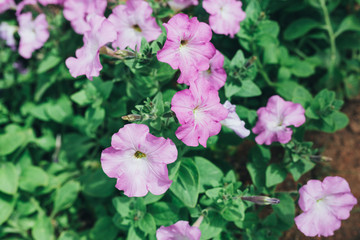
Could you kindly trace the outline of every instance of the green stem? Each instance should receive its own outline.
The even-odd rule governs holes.
[[[330,39],[331,56],[330,63],[331,63],[329,71],[330,78],[333,78],[334,73],[334,69],[336,62],[336,51],[337,53],[335,39],[336,37],[333,30],[330,19],[330,16],[328,10],[326,6],[326,0],[319,0],[322,10],[323,13],[327,31]]]
[[[261,74],[267,84],[271,87],[275,87],[276,85],[276,83],[272,82],[270,79],[270,78],[264,70],[263,66],[261,62],[257,57],[256,60],[256,64],[258,68],[259,73]]]

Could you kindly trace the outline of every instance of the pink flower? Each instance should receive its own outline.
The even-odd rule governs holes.
[[[175,133],[178,139],[182,140],[187,146],[198,146],[199,142],[202,146],[206,147],[206,143],[209,137],[216,135],[221,131],[221,125],[220,121],[226,119],[228,111],[221,103],[217,91],[209,88],[205,83],[198,81],[194,82],[196,83],[190,84],[190,88],[177,92],[174,96],[171,103],[171,110],[174,111],[178,120],[181,125]]]
[[[333,235],[335,230],[339,229],[341,225],[341,221],[349,218],[351,209],[357,204],[357,199],[352,194],[349,186],[346,180],[341,177],[336,176],[334,177],[326,177],[322,182],[318,180],[309,180],[306,185],[302,186],[299,191],[300,197],[298,202],[300,207],[304,212],[295,218],[295,222],[299,230],[309,237],[320,236],[328,237]]]
[[[20,2],[16,7],[16,11],[15,15],[18,17],[20,16],[22,11],[26,5],[35,5],[37,4],[37,0],[24,0]]]
[[[210,60],[215,54],[215,48],[210,42],[212,35],[210,27],[206,24],[198,21],[196,17],[190,19],[186,14],[179,13],[170,19],[168,23],[163,25],[165,26],[167,33],[167,39],[162,50],[158,51],[157,56],[159,61],[168,63],[173,69],[180,69],[182,75],[177,82],[182,83],[195,79],[197,75],[197,71],[203,71],[208,70]]]
[[[240,119],[236,112],[236,105],[232,105],[229,101],[226,101],[223,106],[229,111],[229,113],[226,119],[221,121],[221,124],[233,130],[239,137],[244,138],[250,135],[250,131],[249,130],[245,128],[245,122],[241,120]]]
[[[192,5],[198,5],[198,0],[171,0],[167,2],[171,9],[172,9],[176,12],[178,12]]]
[[[152,12],[152,9],[148,3],[142,0],[128,0],[125,5],[119,5],[113,9],[113,13],[109,16],[109,20],[113,23],[117,32],[117,38],[113,44],[114,48],[118,47],[121,49],[125,49],[125,47],[129,47],[134,50],[136,45],[138,50],[141,44],[141,40],[143,37],[149,42],[155,40],[159,37],[162,32],[160,27],[157,24],[155,18],[151,16]]]
[[[17,49],[16,48],[16,42],[14,36],[15,31],[16,33],[17,28],[16,26],[10,25],[6,22],[1,22],[0,25],[0,39],[4,40],[5,41],[7,46],[8,46],[13,50]]]
[[[0,13],[2,13],[6,11],[11,8],[16,7],[16,5],[14,1],[15,0],[0,0]]]
[[[201,236],[201,232],[199,228],[195,227],[191,227],[187,221],[179,221],[174,224],[170,226],[166,227],[162,226],[156,231],[156,236],[157,240],[176,240],[180,239],[193,240],[199,240]]]
[[[70,21],[73,28],[75,32],[79,34],[83,34],[91,29],[90,22],[89,24],[88,16],[92,15],[96,15],[103,16],[107,5],[107,0],[65,0],[64,5],[64,9],[63,13],[65,18]]]
[[[99,49],[106,44],[115,40],[116,38],[116,33],[113,24],[104,17],[93,15],[89,20],[89,25],[91,30],[84,33],[83,39],[84,43],[83,47],[76,51],[76,58],[71,57],[66,60],[66,65],[69,69],[71,75],[75,78],[81,75],[86,75],[87,78],[91,80],[95,76],[99,76],[99,73],[102,68],[100,61],[99,54]]]
[[[101,155],[101,164],[104,172],[111,178],[117,178],[117,183],[115,187],[120,190],[124,190],[124,194],[130,197],[141,197],[146,195],[149,191],[153,194],[158,195],[163,194],[170,186],[172,182],[168,177],[167,164],[174,162],[177,158],[177,149],[173,142],[169,139],[165,139],[161,137],[156,137],[149,133],[149,128],[143,124],[127,124],[112,136],[111,147],[104,149]]]
[[[59,5],[63,5],[65,1],[66,0],[38,0],[41,4],[45,6],[49,4]]]
[[[288,101],[284,101],[280,96],[275,95],[270,98],[269,99],[266,107],[262,107],[257,110],[258,120],[254,128],[252,129],[255,134],[259,134],[254,140],[259,144],[264,144],[269,145],[273,142],[288,143],[291,139],[292,133],[292,129],[286,127],[292,125],[296,127],[300,126],[306,121],[305,116],[305,109],[299,104]]]
[[[233,38],[236,33],[240,30],[240,22],[244,20],[246,16],[245,12],[241,9],[242,3],[236,0],[203,0],[203,7],[210,15],[209,19],[209,23],[212,29],[215,33],[220,34],[228,35]]]
[[[209,69],[199,72],[199,74],[198,78],[201,79],[205,80],[209,82],[211,88],[218,90],[222,87],[223,87],[226,81],[227,75],[223,67],[224,61],[224,56],[217,50],[216,49],[216,54],[211,58],[209,63],[210,65]],[[184,79],[184,84],[189,84],[189,82]]]
[[[20,36],[19,50],[19,54],[23,57],[29,59],[34,51],[42,47],[49,37],[48,25],[45,14],[41,14],[37,16],[35,20],[32,19],[32,14],[30,12],[18,15],[19,28],[18,32]]]

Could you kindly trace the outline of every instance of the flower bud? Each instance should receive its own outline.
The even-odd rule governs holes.
[[[130,115],[122,116],[122,119],[128,121],[132,122],[141,120],[142,119],[141,115],[135,114],[128,114]]]
[[[252,202],[259,205],[270,205],[279,204],[280,202],[280,200],[276,198],[272,198],[265,196],[245,196],[240,198],[243,200],[244,200]]]

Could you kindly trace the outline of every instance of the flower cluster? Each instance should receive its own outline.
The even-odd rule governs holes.
[[[322,182],[318,180],[309,180],[306,185],[302,186],[299,191],[300,197],[298,202],[301,210],[305,211],[295,218],[295,222],[299,230],[309,237],[320,236],[328,237],[333,235],[335,230],[339,229],[341,225],[341,221],[349,218],[351,209],[357,204],[357,200],[351,193],[349,185],[345,179],[335,176],[337,177],[326,177]]]

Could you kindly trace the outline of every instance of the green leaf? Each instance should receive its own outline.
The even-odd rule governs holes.
[[[87,105],[91,103],[91,101],[88,97],[85,90],[80,90],[80,91],[75,93],[70,96],[71,100],[78,104],[78,105],[83,106]]]
[[[150,234],[154,234],[156,231],[156,224],[154,218],[151,214],[147,213],[146,213],[143,218],[142,217],[139,221],[139,228],[145,233]]]
[[[206,188],[212,187],[216,187],[220,185],[221,180],[224,176],[222,171],[216,166],[208,160],[204,158],[200,157],[195,157],[195,163],[199,171],[200,193],[204,192]]]
[[[114,224],[111,217],[102,217],[96,221],[95,226],[91,229],[90,234],[90,238],[93,240],[111,240],[115,239],[119,231]]]
[[[255,163],[249,162],[246,165],[246,167],[249,173],[251,178],[254,185],[259,188],[265,186],[265,168],[263,167],[257,167]]]
[[[240,50],[238,50],[235,55],[232,59],[230,65],[231,68],[237,67],[241,67],[245,64],[245,60],[244,53]]]
[[[2,225],[10,216],[14,209],[16,203],[16,199],[14,196],[10,196],[6,194],[0,193],[0,225]]]
[[[62,60],[60,57],[53,55],[49,55],[42,61],[41,61],[37,69],[37,73],[40,74],[45,72],[51,69],[59,64]]]
[[[284,181],[287,175],[287,173],[285,169],[283,168],[278,164],[271,164],[267,167],[266,172],[266,187],[271,187],[280,183]]]
[[[17,170],[13,163],[9,162],[3,162],[5,163],[0,163],[0,191],[7,194],[14,195],[17,191],[19,179],[19,175]]]
[[[192,208],[196,206],[197,201],[199,193],[199,173],[197,168],[192,159],[183,158],[185,159],[181,159],[181,165],[179,171],[178,178],[171,184],[170,191],[177,197],[187,206]]]
[[[230,81],[226,81],[225,84],[224,88],[225,90],[225,94],[226,98],[231,99],[231,97],[235,95],[241,88],[242,87],[238,85],[234,83],[233,83]]]
[[[133,226],[131,226],[128,232],[126,240],[141,240],[145,239],[143,234],[142,234],[140,230],[137,229]]]
[[[67,122],[71,117],[73,113],[71,101],[69,99],[66,95],[62,95],[59,99],[55,101],[51,101],[50,103],[46,105],[46,112],[51,119],[56,122],[61,123]]]
[[[289,229],[294,224],[295,212],[295,205],[294,201],[289,194],[288,194],[283,193],[276,197],[280,200],[280,203],[276,205],[272,205],[272,207],[277,216],[279,217],[282,222],[287,224]]]
[[[22,190],[34,193],[37,189],[38,187],[42,187],[48,185],[49,181],[49,179],[48,175],[44,170],[39,167],[31,166],[29,166],[22,170],[19,181],[19,186]]]
[[[225,227],[227,223],[218,213],[213,211],[209,211],[207,215],[204,219],[199,228],[201,231],[201,240],[211,239],[219,235]]]
[[[103,169],[97,169],[96,171],[92,172],[88,172],[83,175],[80,180],[82,184],[83,190],[82,188],[83,193],[89,196],[102,198],[111,196],[115,189],[115,187],[116,179],[113,179],[106,176],[102,170]]]
[[[152,214],[155,220],[157,226],[158,225],[166,225],[168,226],[174,223],[178,220],[179,209],[178,209],[173,205],[169,203],[165,202],[157,202],[153,204],[148,206],[148,213]]]
[[[55,239],[54,233],[54,229],[52,223],[51,224],[51,219],[47,217],[44,213],[40,213],[37,218],[36,222],[32,229],[32,237],[36,240],[51,240]]]
[[[347,15],[349,16],[345,17],[339,26],[335,33],[335,37],[339,36],[341,34],[346,31],[360,31],[360,18],[355,15]]]
[[[235,96],[242,97],[252,97],[261,95],[261,91],[260,89],[253,81],[249,80],[245,80],[241,82],[241,86],[237,91],[235,94]]]
[[[304,61],[299,60],[295,60],[294,63],[291,68],[291,71],[295,76],[300,77],[308,77],[315,73],[315,66],[310,63],[304,60]]]
[[[57,189],[55,197],[53,215],[60,211],[70,207],[77,198],[78,193],[80,190],[80,186],[79,182],[74,181],[70,181],[61,187],[62,188]]]
[[[19,130],[21,131],[11,131],[4,134],[0,135],[0,156],[2,155],[6,155],[10,154],[16,150],[18,148],[26,143],[27,133],[26,131]]]
[[[287,168],[288,170],[292,175],[295,181],[298,181],[302,175],[309,171],[313,168],[315,167],[315,163],[312,162],[306,159],[300,159],[299,161],[291,163]]]
[[[130,213],[130,205],[133,201],[134,199],[126,197],[116,197],[112,199],[112,203],[117,212],[124,218],[126,218]]]
[[[80,239],[79,235],[75,232],[71,231],[64,231],[66,232],[62,232],[59,237],[58,240],[80,240]]]
[[[284,36],[285,40],[289,40],[290,41],[298,38],[303,36],[307,33],[313,29],[322,27],[322,25],[321,23],[309,18],[300,18],[302,19],[298,19],[293,22],[286,28],[284,32]]]
[[[114,83],[110,81],[106,81],[106,82],[101,81],[101,79],[97,78],[95,78],[92,82],[92,83],[96,88],[97,90],[100,94],[104,100],[108,99],[110,95],[114,85]]]

